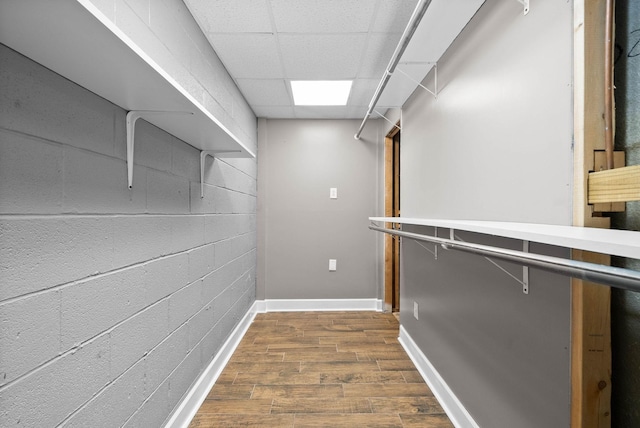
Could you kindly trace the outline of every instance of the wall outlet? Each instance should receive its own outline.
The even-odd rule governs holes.
[[[333,199],[337,199],[337,188],[330,188],[330,198]]]
[[[336,271],[337,267],[337,260],[335,259],[329,259],[329,271]]]
[[[413,314],[416,320],[420,319],[419,318],[419,308],[418,303],[414,301],[413,304]]]

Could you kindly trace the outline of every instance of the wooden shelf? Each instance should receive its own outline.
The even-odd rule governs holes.
[[[0,6],[0,42],[128,111],[179,112],[163,114],[141,114],[142,118],[200,150],[220,152],[217,156],[232,157],[255,157],[254,153],[244,145],[210,112],[94,6],[88,0],[40,1],[29,0],[4,2]]]
[[[482,221],[427,219],[423,218],[385,217],[369,217],[370,221],[437,227],[480,233],[546,244],[568,248],[588,251],[636,259],[640,259],[640,232],[583,227],[540,224]]]

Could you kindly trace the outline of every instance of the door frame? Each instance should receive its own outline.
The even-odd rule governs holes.
[[[393,217],[399,215],[399,208],[400,204],[399,193],[399,164],[400,160],[399,151],[399,139],[397,144],[394,143],[400,136],[400,122],[398,121],[385,137],[384,148],[384,213],[385,217]],[[399,238],[385,233],[384,252],[384,309],[388,312],[394,312],[399,311],[399,305],[400,299],[399,290],[400,284],[399,271],[400,267],[399,258]],[[386,223],[385,227],[394,229],[397,225],[393,223]]]

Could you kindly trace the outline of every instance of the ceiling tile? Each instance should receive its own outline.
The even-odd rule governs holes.
[[[352,32],[361,33],[369,31],[376,7],[376,1],[368,0],[352,0],[347,2],[343,0],[270,0],[277,32],[300,33],[339,33]]]
[[[363,34],[351,34],[349,35],[280,35],[279,39],[285,72],[285,77],[292,79],[309,80],[323,80],[352,79],[356,77],[361,56],[367,36]]]
[[[236,0],[183,0],[191,12],[205,32],[227,33],[244,32],[261,32],[268,33],[273,31],[268,7],[267,0],[237,1]]]
[[[216,52],[231,75],[236,79],[249,78],[282,78],[283,70],[279,57],[276,36],[269,34],[250,34],[207,34]]]
[[[238,79],[236,83],[250,105],[267,106],[265,105],[282,106],[291,105],[291,98],[287,89],[285,81],[280,79]]]
[[[370,34],[364,54],[361,67],[359,71],[358,77],[365,78],[370,78],[381,79],[402,35],[396,32],[395,34]]]
[[[372,98],[379,83],[379,80],[375,79],[356,79],[353,84],[351,92],[349,99],[349,105],[354,106],[368,106]]]
[[[294,109],[295,117],[299,119],[335,119],[346,118],[350,108],[347,106],[316,106],[312,107],[304,106],[296,106]]]
[[[386,0],[380,2],[380,6],[376,14],[373,26],[371,29],[372,32],[392,33],[403,33],[418,2],[418,0]]]

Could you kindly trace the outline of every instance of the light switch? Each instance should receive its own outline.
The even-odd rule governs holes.
[[[337,188],[330,188],[330,198],[333,199],[337,199]]]
[[[337,267],[337,260],[335,259],[329,259],[329,271],[336,271]]]

